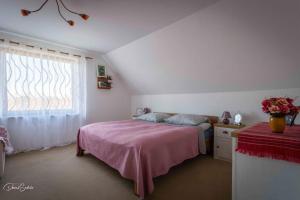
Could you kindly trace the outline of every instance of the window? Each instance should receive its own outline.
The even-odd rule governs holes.
[[[21,43],[18,45],[13,45],[6,40],[2,44],[0,41],[0,124],[8,127],[11,135],[14,140],[14,148],[16,152],[62,145],[76,141],[76,137],[79,127],[86,123],[86,63],[84,56],[76,57],[69,55],[63,55],[59,53],[49,52],[38,47],[31,48]]]
[[[7,111],[24,111],[53,110],[65,110],[72,109],[72,63],[66,61],[51,59],[44,59],[39,57],[22,55],[11,53],[6,53],[5,58],[6,63],[7,93]]]
[[[65,114],[69,113],[72,114],[80,113],[84,110],[83,106],[85,101],[83,97],[85,94],[84,83],[80,81],[85,79],[83,70],[86,63],[82,63],[80,59],[67,56],[63,56],[56,54],[52,54],[36,50],[32,51],[26,49],[4,48],[0,48],[0,88],[1,93],[0,102],[1,106],[0,110],[0,114],[11,116],[23,116],[26,114],[42,113],[46,114],[61,113]]]

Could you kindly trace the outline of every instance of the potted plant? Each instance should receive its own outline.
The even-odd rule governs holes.
[[[298,112],[298,111],[297,107],[293,105],[294,100],[290,98],[286,97],[271,97],[273,98],[269,98],[262,101],[262,108],[263,112],[270,114],[270,118],[269,123],[270,127],[274,133],[283,133],[286,124],[285,121],[285,116],[288,115],[293,114]]]

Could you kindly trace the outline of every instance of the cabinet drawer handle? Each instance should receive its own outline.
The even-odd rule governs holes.
[[[218,144],[217,148],[220,148]]]
[[[228,134],[228,131],[224,131],[221,133],[225,134]]]

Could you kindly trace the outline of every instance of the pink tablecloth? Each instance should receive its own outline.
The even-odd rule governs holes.
[[[292,162],[300,163],[300,125],[290,126],[286,126],[284,133],[272,133],[268,123],[260,123],[245,129],[240,132],[238,136],[238,144],[237,151],[241,153],[262,157],[268,157],[276,159],[284,160]]]

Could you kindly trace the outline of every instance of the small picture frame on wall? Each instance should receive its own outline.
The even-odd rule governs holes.
[[[106,83],[104,82],[98,82],[98,87],[100,88],[107,87]]]
[[[105,77],[106,75],[106,71],[105,66],[98,65],[97,68],[97,77]]]

